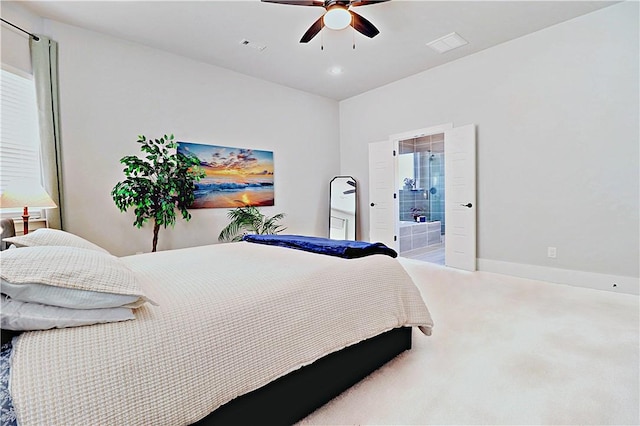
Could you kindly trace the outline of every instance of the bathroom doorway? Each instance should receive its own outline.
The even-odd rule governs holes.
[[[445,234],[446,230],[445,215],[445,152],[444,147],[445,133],[429,134],[398,140],[397,182],[399,182],[398,195],[398,240],[399,256],[445,265]]]
[[[427,251],[434,249],[441,253],[444,249],[445,266],[470,271],[476,271],[476,136],[475,123],[454,127],[452,123],[390,136],[388,141],[373,142],[369,144],[369,240],[379,241],[393,248],[402,256],[442,263],[441,259],[437,259],[430,255],[419,254],[414,243],[413,229],[400,230],[400,225],[426,224]],[[425,137],[444,134],[444,153],[439,154],[434,146],[440,141],[429,140],[432,152],[428,156],[426,162],[434,154],[433,162],[442,157],[441,177],[434,173],[429,176],[424,170],[416,169],[415,152],[413,158],[414,167],[405,168],[407,176],[397,174],[400,141],[414,141]],[[429,193],[422,192],[423,201],[429,200],[421,209],[430,211],[423,219],[400,221],[400,191],[409,191],[414,188],[405,188],[404,178],[409,176],[413,169],[413,184],[422,185]],[[444,214],[436,225],[438,202],[444,205]],[[435,244],[439,229],[441,243],[439,247],[429,245],[429,231]],[[416,193],[406,197],[420,197],[420,188],[416,187]],[[429,179],[438,176],[440,188]],[[415,234],[423,234],[425,229],[417,229]],[[407,246],[409,232],[411,232],[411,245]],[[424,240],[425,236],[417,236],[416,240]],[[431,194],[433,186],[437,194]],[[440,198],[432,196],[440,193]],[[434,206],[428,203],[433,200]]]

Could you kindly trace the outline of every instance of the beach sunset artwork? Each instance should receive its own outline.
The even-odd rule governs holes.
[[[190,208],[230,208],[244,206],[274,206],[274,169],[273,152],[243,148],[238,148],[178,141],[178,152],[187,156],[194,156],[199,159],[200,165],[207,175],[196,184],[195,199]]]

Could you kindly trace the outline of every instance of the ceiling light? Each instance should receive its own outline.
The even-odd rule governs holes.
[[[330,7],[323,17],[324,25],[331,29],[336,30],[340,30],[345,28],[350,25],[351,21],[351,15],[349,11],[345,8],[339,5],[335,5]]]
[[[344,72],[343,71],[342,67],[338,66],[334,66],[329,69],[329,74],[333,75],[335,76],[340,75]]]

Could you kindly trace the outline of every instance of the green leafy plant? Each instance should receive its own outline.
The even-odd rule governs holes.
[[[143,135],[138,136],[137,143],[141,144],[140,149],[145,154],[143,159],[136,156],[125,156],[119,162],[125,165],[123,171],[127,179],[117,183],[110,193],[121,213],[134,206],[136,215],[133,225],[140,229],[150,218],[154,221],[152,252],[156,251],[160,226],[174,226],[176,221],[176,208],[187,222],[191,217],[188,208],[194,201],[194,195],[195,183],[204,177],[205,173],[199,166],[199,160],[195,157],[189,157],[177,152],[177,144],[172,133],[170,136],[165,135],[159,139],[148,139]]]
[[[228,216],[231,221],[220,233],[218,239],[219,241],[234,242],[241,241],[244,235],[251,234],[276,234],[286,229],[276,223],[284,217],[284,213],[277,214],[271,217],[266,217],[256,206],[245,206],[238,207],[228,212]]]

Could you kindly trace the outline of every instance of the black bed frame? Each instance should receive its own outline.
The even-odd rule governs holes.
[[[194,424],[199,426],[210,425],[291,425],[302,419],[401,353],[411,348],[411,327],[396,328],[364,341],[328,355],[307,366],[294,371],[254,391],[236,398],[225,404]],[[2,331],[2,339],[3,343],[21,332]]]
[[[195,424],[199,426],[208,425],[291,425],[302,419],[404,351],[411,348],[411,327],[403,327],[394,329],[326,356],[309,365],[288,374],[252,392],[241,396],[225,404]]]

